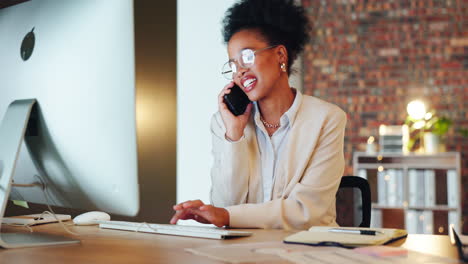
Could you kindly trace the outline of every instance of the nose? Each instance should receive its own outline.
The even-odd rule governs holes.
[[[237,73],[236,74],[237,77],[241,78],[249,69],[250,68],[239,66],[241,65],[237,65],[238,69]]]

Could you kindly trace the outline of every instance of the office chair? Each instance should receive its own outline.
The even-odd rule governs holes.
[[[371,194],[369,185],[367,180],[363,178],[356,176],[343,176],[341,180],[339,188],[339,192],[337,192],[337,198],[338,198],[338,193],[347,188],[355,188],[359,189],[361,194],[362,210],[362,221],[358,227],[370,227],[371,213]],[[342,207],[340,207],[340,203],[339,199],[337,199],[337,214],[339,217],[339,211],[344,211]],[[352,199],[342,199],[348,201],[353,201],[354,199],[354,194]],[[354,202],[352,208],[356,208],[356,203]]]

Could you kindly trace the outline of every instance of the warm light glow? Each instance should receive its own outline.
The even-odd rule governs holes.
[[[380,161],[384,158],[383,157],[382,155],[378,155],[377,158],[378,161]]]
[[[407,107],[407,111],[411,118],[418,120],[422,119],[425,117],[426,113],[426,107],[424,103],[422,101],[418,100],[415,100],[408,103]]]
[[[424,127],[426,123],[424,122],[426,121],[420,120],[422,121],[418,121],[413,124],[413,128],[416,129],[420,129]]]
[[[425,120],[429,120],[433,117],[433,113],[429,112],[427,113],[426,113],[424,118]]]
[[[367,144],[373,144],[375,140],[376,139],[372,136],[370,136],[367,141]]]
[[[403,152],[404,154],[408,154],[410,151],[409,146],[410,134],[408,124],[407,126],[406,124],[402,126],[402,134],[403,148],[402,146]]]
[[[381,135],[386,135],[386,125],[380,125],[379,128],[379,135],[383,136]]]
[[[438,230],[440,232],[438,233],[443,233],[444,231],[444,227],[440,226]]]
[[[406,201],[404,201],[402,205],[403,205],[403,207],[407,208],[408,206],[408,202]]]
[[[390,174],[389,176],[388,174],[384,176],[385,181],[389,181],[390,179]]]
[[[384,170],[383,166],[379,166],[378,169],[379,172],[382,172]]]

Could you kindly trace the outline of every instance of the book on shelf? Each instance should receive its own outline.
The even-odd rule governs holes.
[[[404,197],[404,183],[403,170],[397,169],[388,169],[386,175],[388,179],[387,184],[387,205],[390,206],[396,207],[400,207],[403,205]]]
[[[416,206],[423,207],[425,206],[425,193],[426,191],[425,186],[426,188],[425,181],[425,177],[424,170],[417,170],[417,191]]]
[[[408,173],[409,183],[409,206],[420,207],[424,207],[425,205],[425,177],[424,170],[409,169]]]
[[[415,210],[408,210],[406,211],[405,220],[405,227],[408,233],[410,234],[414,234],[418,233],[418,227],[419,215],[417,211]]]
[[[378,197],[378,203],[383,206],[387,205],[387,190],[388,190],[387,186],[387,182],[385,179],[386,172],[384,171],[379,171],[377,174],[377,185],[378,191],[377,189]]]
[[[358,175],[356,175],[362,178],[367,179],[367,173],[366,169],[359,169],[358,171]]]
[[[398,169],[397,171],[396,169],[397,195],[397,205],[399,206],[403,206],[405,199],[405,185],[406,185],[405,181],[404,172],[402,169]]]
[[[408,203],[409,201],[409,206],[418,206],[418,191],[419,193],[418,186],[418,175],[417,170],[413,169],[409,169],[411,170],[408,170],[408,181],[409,187],[408,185],[409,192]]]
[[[423,234],[424,232],[424,217],[423,212],[422,210],[418,210],[416,211],[417,219],[417,229],[416,233],[419,234]]]
[[[433,229],[434,231],[433,224],[433,212],[429,210],[425,210],[421,212],[422,218],[420,222],[421,222],[422,226],[422,233],[425,234],[433,234]]]
[[[448,214],[448,224],[454,224],[454,225],[456,228],[457,231],[460,225],[460,216],[458,212],[454,211],[449,211]]]
[[[402,210],[399,208],[387,208],[389,209],[382,210],[382,226],[385,228],[397,228],[404,229],[405,227],[405,211],[407,210]]]
[[[447,227],[449,226],[448,221],[448,211],[433,211],[433,228],[434,226],[433,233],[435,234],[446,235],[448,234],[448,230]]]
[[[423,171],[424,175],[424,202],[424,206],[427,207],[431,207],[435,206],[435,171],[431,169],[427,169]]]
[[[394,169],[388,169],[386,172],[385,176],[387,179],[387,205],[390,206],[397,206],[397,198],[398,200],[397,193],[397,181],[396,170]]]
[[[455,170],[447,170],[447,202],[449,207],[453,207],[458,208],[459,206],[459,198],[458,179],[457,174]]]
[[[436,205],[441,205],[446,206],[448,205],[447,200],[448,196],[447,195],[447,178],[446,171],[438,170],[436,170],[435,177],[435,187],[436,185],[435,192],[436,196],[435,197],[435,201]]]
[[[409,234],[432,234],[434,229],[433,226],[433,212],[430,210],[407,210],[405,217],[405,228]]]
[[[378,209],[372,209],[371,212],[371,221],[370,226],[375,228],[379,228],[382,227],[382,210]]]

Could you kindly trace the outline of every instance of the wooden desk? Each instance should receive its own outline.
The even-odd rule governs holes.
[[[281,241],[286,236],[294,232],[279,230],[248,230],[254,232],[253,236],[245,238],[238,238],[226,240],[217,240],[150,234],[103,229],[93,226],[87,227],[83,226],[79,227],[71,226],[71,230],[80,234],[79,238],[82,244],[58,246],[15,249],[0,249],[0,263],[13,263],[17,264],[30,263],[65,263],[69,264],[80,263],[210,263],[220,263],[204,257],[194,255],[185,251],[183,249],[210,245],[262,242],[271,241]],[[458,259],[456,248],[450,245],[448,236],[428,235],[410,235],[407,239],[396,242],[394,245],[421,252]],[[69,236],[58,224],[48,224],[34,227],[35,232],[42,232],[53,234]],[[2,226],[3,232],[28,232],[25,228],[8,227]]]

